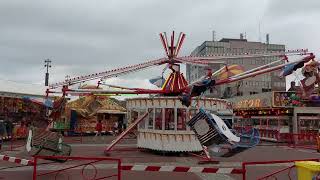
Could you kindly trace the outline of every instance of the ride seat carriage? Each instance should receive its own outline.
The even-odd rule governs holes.
[[[190,127],[195,133],[198,139],[203,146],[212,146],[213,151],[217,152],[223,147],[230,149],[228,153],[222,156],[231,156],[240,152],[246,149],[252,148],[257,145],[260,141],[260,137],[259,133],[256,129],[252,129],[244,133],[240,134],[235,133],[233,130],[228,128],[228,127],[222,119],[214,114],[210,114],[206,112],[202,109],[187,123]]]
[[[33,156],[37,155],[48,156],[70,156],[72,150],[70,145],[62,143],[62,135],[59,133],[48,131],[44,129],[33,127],[30,128],[27,140],[26,149],[29,154]],[[50,160],[60,162],[64,162],[67,160],[65,159],[47,159]]]

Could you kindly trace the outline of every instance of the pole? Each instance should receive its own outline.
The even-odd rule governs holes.
[[[34,165],[33,170],[33,180],[36,180],[37,176],[37,157],[34,157],[34,160],[33,164],[34,162],[33,167]]]
[[[143,116],[136,120],[124,131],[106,148],[104,152],[105,152],[106,155],[113,147],[114,146],[126,135],[136,126],[143,120],[147,117],[152,110],[153,109],[149,110],[143,115]]]
[[[51,68],[51,62],[53,62],[49,59],[47,59],[44,61],[45,63],[44,67],[46,67],[45,82],[45,86],[48,86],[49,82],[49,68]]]

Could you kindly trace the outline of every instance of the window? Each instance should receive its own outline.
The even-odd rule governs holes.
[[[172,108],[165,108],[165,130],[173,130],[175,129],[174,118],[174,109]]]
[[[262,92],[271,92],[271,89],[266,88],[262,88]]]
[[[160,108],[156,108],[155,111],[155,129],[158,130],[162,130],[162,109]]]
[[[140,129],[144,129],[145,127],[145,122],[146,118],[139,123],[139,127]],[[146,112],[146,110],[144,109],[140,109],[139,112],[139,118],[141,118]]]
[[[131,121],[129,122],[134,122],[137,118],[138,120],[138,114],[139,112],[137,110],[133,109],[131,111]]]
[[[177,108],[177,130],[186,130],[186,109],[179,108],[178,110]]]
[[[197,113],[197,109],[190,109],[189,112],[190,118],[189,119],[193,118]]]
[[[238,93],[237,91],[237,96],[243,96],[243,92],[239,91]]]
[[[154,112],[152,111],[148,114],[148,119],[147,117],[148,121],[148,129],[153,129],[153,124]],[[153,108],[149,108],[149,110],[153,110],[151,109]]]
[[[260,119],[253,119],[253,126],[259,126],[260,124]]]

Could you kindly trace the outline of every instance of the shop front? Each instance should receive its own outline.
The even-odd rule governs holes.
[[[302,100],[296,92],[290,91],[273,91],[275,92],[270,92],[252,95],[248,97],[237,97],[228,100],[233,103],[234,113],[234,123],[233,128],[240,131],[253,127],[259,129],[262,139],[276,141],[280,137],[288,133],[301,134],[301,133],[310,134],[314,134],[319,133],[320,125],[320,107],[309,107],[314,104],[309,101]]]
[[[274,106],[274,97],[273,99],[274,92],[268,92],[266,93],[257,94],[247,97],[238,97],[230,99],[231,102],[233,102],[234,114],[234,123],[233,128],[239,131],[242,131],[253,127],[259,130],[262,139],[272,141],[276,141],[279,134],[289,133],[292,128],[292,123],[293,107],[284,107]]]

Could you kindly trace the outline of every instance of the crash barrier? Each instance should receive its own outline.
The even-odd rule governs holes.
[[[121,180],[121,159],[112,158],[84,157],[57,156],[35,156],[33,166],[33,180],[37,180],[44,179],[54,176],[56,180],[58,178],[68,179],[72,177],[74,179],[107,179],[112,178],[112,179],[116,178],[117,180]],[[63,159],[67,161],[72,161],[72,164],[65,163],[58,166],[52,166],[46,167],[46,165],[41,165],[40,160],[52,160],[54,161],[58,159]],[[81,163],[76,164],[74,163],[81,160]],[[111,167],[116,167],[117,169],[115,170]]]
[[[244,162],[242,163],[243,175],[242,179],[245,180],[247,179],[247,175],[251,175],[249,179],[257,179],[261,180],[270,178],[271,177],[272,177],[277,180],[277,176],[280,176],[279,179],[291,179],[292,173],[293,175],[292,170],[295,166],[296,161],[297,162],[310,161],[319,161],[319,159],[312,159],[292,160],[268,161],[250,162]],[[261,175],[263,176],[252,177],[252,175],[256,175],[260,174],[258,167],[263,168],[261,172],[267,172],[267,166],[269,170],[272,166],[274,167],[275,171],[272,171],[267,174]],[[254,167],[257,169],[254,169],[254,173],[250,174],[249,171],[249,165],[250,167]],[[285,175],[281,173],[286,173],[284,172],[288,173]],[[287,178],[283,177],[287,175]],[[281,168],[279,167],[284,166]],[[294,175],[297,176],[297,174]]]

